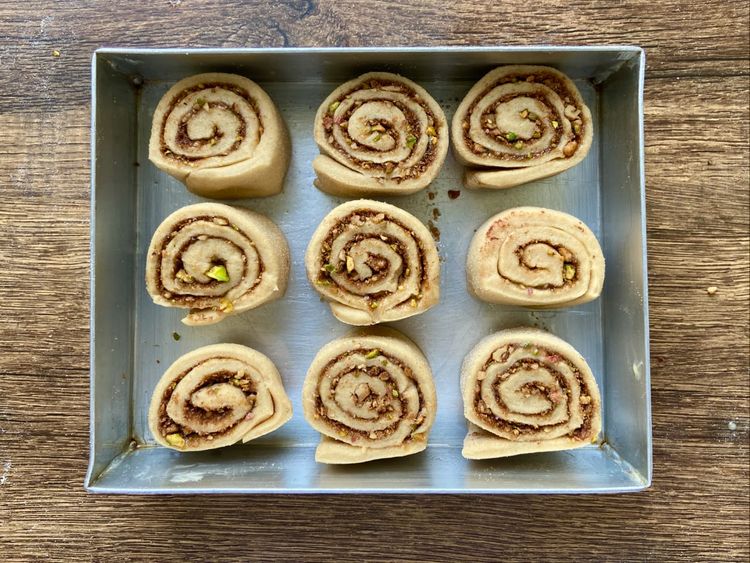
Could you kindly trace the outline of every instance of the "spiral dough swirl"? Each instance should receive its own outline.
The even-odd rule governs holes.
[[[585,105],[577,88],[568,77],[553,68],[541,66],[518,65],[497,68],[486,75],[467,94],[454,115],[451,134],[455,151],[460,162],[470,167],[463,180],[469,188],[508,188],[560,173],[583,160],[591,145],[593,137],[593,125],[589,108]]]
[[[183,322],[189,325],[214,324],[226,316],[254,308],[283,296],[287,283],[289,268],[289,253],[287,243],[278,227],[266,217],[242,208],[213,203],[203,203],[184,207],[165,219],[154,234],[147,255],[146,276],[147,288],[155,303],[169,307],[189,308],[190,312]]]
[[[328,463],[353,463],[373,459],[407,455],[423,450],[426,446],[427,435],[434,419],[436,403],[435,392],[429,365],[417,346],[397,331],[381,329],[354,337],[339,339],[328,344],[319,352],[308,371],[303,390],[304,415],[313,427],[327,437],[318,448],[316,460]]]
[[[220,199],[271,195],[280,192],[289,161],[290,153],[288,133],[281,117],[270,98],[257,84],[246,78],[231,74],[209,73],[194,76],[181,80],[163,96],[154,114],[148,157],[158,167],[185,183],[190,190],[197,194]]]
[[[439,300],[439,260],[434,240],[425,226],[412,215],[392,205],[368,200],[357,200],[340,205],[327,215],[316,230],[308,246],[305,261],[309,280],[320,294],[329,301],[334,315],[343,322],[355,325],[368,325],[405,318],[422,312],[434,305]]]
[[[519,207],[504,211],[492,217],[478,229],[470,245],[467,261],[467,275],[469,287],[479,298],[489,302],[541,307],[568,306],[588,302],[600,296],[604,280],[605,264],[601,248],[594,234],[583,222],[572,216],[555,210],[532,207]]]
[[[407,79],[396,74],[372,72],[361,76],[342,85],[326,98],[316,114],[314,136],[322,154],[314,160],[313,165],[317,175],[316,186],[329,193],[349,196],[381,194],[399,195],[412,193],[426,187],[436,176],[445,158],[449,142],[447,122],[441,108],[424,89]]]
[[[156,441],[164,446],[183,451],[198,451],[230,445],[241,440],[245,442],[275,430],[291,418],[292,412],[291,404],[284,390],[280,375],[270,359],[255,350],[235,344],[219,344],[200,348],[181,357],[168,368],[156,386],[149,410],[149,424]]]
[[[598,436],[601,427],[600,396],[596,382],[587,363],[574,348],[559,338],[538,329],[515,329],[496,333],[480,341],[466,358],[462,367],[461,384],[465,416],[473,426],[464,444],[464,455],[469,458],[500,457],[525,453],[575,448],[591,443]]]

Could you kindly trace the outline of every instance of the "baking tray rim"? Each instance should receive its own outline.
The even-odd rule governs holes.
[[[204,47],[167,48],[103,46],[94,50],[91,60],[90,150],[90,242],[89,305],[90,309],[89,338],[89,459],[84,481],[85,490],[92,493],[142,495],[173,494],[440,494],[603,494],[637,492],[649,489],[653,481],[653,436],[651,390],[650,333],[649,310],[645,158],[644,95],[646,56],[644,48],[636,45],[617,44],[609,45],[496,45],[454,46],[316,47],[240,47],[236,48]],[[420,488],[402,489],[380,488],[354,490],[342,488],[278,488],[228,487],[216,489],[198,487],[189,489],[167,487],[138,489],[97,485],[99,480],[123,453],[111,460],[105,468],[95,475],[95,389],[96,385],[95,352],[96,333],[95,329],[96,199],[96,161],[97,61],[101,55],[207,55],[288,54],[367,53],[388,54],[411,53],[461,53],[488,52],[505,53],[509,52],[552,53],[622,52],[631,54],[637,63],[637,156],[641,225],[642,269],[643,275],[639,289],[642,296],[644,363],[643,368],[646,433],[646,472],[639,481],[627,486],[580,487],[565,489],[506,489]]]

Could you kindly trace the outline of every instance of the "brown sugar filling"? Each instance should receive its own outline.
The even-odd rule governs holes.
[[[232,360],[236,358],[219,357],[202,361],[190,367],[176,377],[164,391],[159,408],[159,431],[162,436],[175,433],[181,434],[190,445],[195,445],[195,441],[204,439],[209,435],[213,439],[220,438],[231,432],[242,420],[228,426],[222,431],[203,435],[193,431],[170,418],[167,412],[167,405],[176,387],[188,373],[210,360]],[[191,392],[195,392],[200,389],[218,383],[230,383],[241,389],[248,398],[252,400],[251,411],[254,406],[255,399],[257,392],[250,377],[238,384],[233,382],[237,374],[229,371],[217,371],[205,377]],[[230,409],[223,409],[216,411],[207,411],[189,404],[187,414],[191,419],[201,422],[219,419],[228,415]]]
[[[259,141],[263,131],[263,125],[257,103],[244,88],[228,83],[214,82],[201,84],[185,89],[172,99],[161,124],[160,141],[161,154],[166,157],[184,163],[195,163],[206,158],[221,157],[227,156],[238,149],[246,135],[247,126],[235,104],[230,105],[223,102],[211,102],[211,106],[232,112],[240,122],[237,138],[229,148],[221,153],[205,156],[198,156],[194,157],[173,152],[166,143],[165,132],[167,118],[178,104],[192,93],[209,89],[215,91],[219,89],[230,91],[241,97],[251,106],[259,121]],[[193,147],[197,148],[214,143],[223,136],[215,127],[211,137],[203,139],[191,139],[187,132],[187,122],[202,109],[200,105],[194,104],[180,122],[175,142],[181,148]]]
[[[575,96],[567,89],[566,85],[554,76],[534,73],[534,75],[514,74],[503,77],[490,85],[477,95],[467,109],[462,121],[464,125],[463,134],[464,143],[473,153],[479,156],[490,156],[496,159],[511,160],[519,162],[544,155],[559,145],[561,135],[557,131],[552,143],[544,149],[530,154],[516,154],[499,153],[485,147],[476,147],[477,143],[472,139],[467,125],[469,117],[473,112],[479,101],[497,87],[509,83],[527,82],[545,85],[559,95],[565,104],[573,105],[581,112],[581,107],[575,100]],[[483,124],[486,115],[492,113],[497,105],[515,97],[515,93],[503,97],[492,104],[491,109],[486,110],[481,117]],[[582,119],[578,131],[572,131],[573,138],[580,144],[584,134],[585,124]],[[545,103],[545,96],[524,93],[524,97],[532,97]],[[558,114],[551,106],[548,111],[554,111],[557,121],[562,122],[566,117]],[[514,144],[501,136],[499,130],[496,136],[498,141]],[[490,130],[485,129],[486,133],[495,136]],[[525,147],[526,142],[519,138]],[[529,80],[532,76],[534,80]]]
[[[387,362],[383,369],[376,366],[368,366],[357,371],[363,371],[373,378],[378,378],[386,383],[387,390],[393,400],[397,399],[402,407],[402,412],[406,412],[406,401],[401,397],[395,397],[392,392],[397,391],[397,386],[385,367],[390,363],[398,365],[403,371],[414,383],[417,390],[419,405],[417,417],[414,423],[414,429],[418,428],[422,421],[420,414],[424,407],[424,400],[422,391],[412,370],[399,359],[380,350],[378,358]],[[334,429],[339,436],[346,437],[353,441],[361,440],[376,440],[386,438],[396,431],[400,423],[399,418],[383,429],[372,432],[350,428],[344,424],[329,417],[326,409],[319,394],[315,397],[315,411],[317,416],[329,426]],[[370,349],[356,349],[340,354],[329,361],[321,371],[318,380],[318,389],[323,378],[327,376],[330,369],[344,357],[357,353],[367,354]],[[378,409],[378,413],[386,416],[396,410],[385,400],[380,400],[374,408]],[[340,378],[351,372],[345,372],[335,377],[330,386],[334,389]],[[411,433],[405,440],[405,442],[415,438]],[[351,417],[359,420],[363,419],[350,413]],[[371,438],[370,434],[375,434],[375,438]]]
[[[380,172],[385,179],[397,183],[421,176],[430,166],[434,161],[437,155],[436,143],[429,141],[425,153],[419,161],[409,168],[409,172],[402,176],[391,176],[392,172],[398,164],[397,162],[376,163],[359,159],[351,155],[346,148],[330,135],[334,125],[348,120],[358,106],[353,106],[344,114],[334,120],[328,113],[323,119],[323,125],[328,137],[328,144],[352,164],[355,169],[360,169]],[[418,94],[402,83],[385,80],[371,80],[356,86],[341,96],[345,98],[357,91],[367,89],[374,89],[384,86],[398,87],[398,92],[404,95],[422,107],[428,117],[428,126],[438,128],[441,124],[430,108]],[[394,129],[387,121],[378,120],[378,124],[382,126],[384,130],[381,134],[390,134],[398,142],[402,135],[414,135],[417,139],[427,131],[421,131],[418,118],[402,103],[388,99],[375,99],[367,101],[380,101],[391,104],[399,108],[406,117],[408,125],[408,130],[402,133]],[[360,145],[360,149],[366,152],[378,153],[377,149],[366,146]],[[340,129],[349,144],[354,143],[345,128]]]
[[[169,301],[175,304],[197,310],[217,310],[219,305],[213,305],[220,297],[209,297],[186,294],[176,295],[165,288],[162,282],[162,275],[161,260],[157,258],[155,275],[158,292],[163,295],[166,291],[170,294]],[[160,248],[152,252],[152,256],[159,256],[168,242],[176,236],[178,232],[186,226],[197,221],[203,221],[212,222],[215,217],[211,216],[198,216],[188,218],[176,224],[162,242]],[[181,247],[174,259],[175,272],[181,269],[181,256],[186,248],[198,241],[198,237],[193,237]],[[247,293],[252,292],[262,279],[265,268],[262,258],[258,252],[258,275],[254,283]],[[215,286],[223,282],[214,281],[207,284],[194,283],[185,285],[192,285],[196,287]],[[226,218],[220,218],[227,221],[227,225],[239,232],[239,229]],[[226,238],[221,239],[231,244],[241,252],[240,248]],[[243,278],[247,273],[246,262],[243,272]]]
[[[496,428],[501,431],[519,436],[529,434],[543,438],[544,434],[539,431],[541,426],[507,421],[492,413],[481,398],[480,387],[477,383],[474,396],[474,408],[477,416],[488,425]],[[532,345],[532,351],[534,358],[525,358],[511,366],[506,373],[511,374],[524,367],[526,368],[535,363],[540,364],[545,357],[554,357],[565,362],[574,374],[581,390],[581,396],[590,396],[590,392],[576,366],[566,360],[558,353],[547,349]],[[584,440],[590,438],[593,415],[595,406],[593,400],[585,404],[579,403],[583,420],[580,426],[568,433],[567,437],[579,440]],[[562,389],[570,396],[570,392],[562,374],[548,363],[544,365],[555,378]],[[507,345],[508,349],[501,357],[501,361],[506,361],[512,351],[520,347],[529,347],[521,344],[515,343]],[[494,397],[500,405],[508,409],[499,395],[499,391],[495,385],[494,392]],[[485,371],[496,361],[490,356],[481,369]],[[541,386],[530,384],[536,392],[545,393],[546,389],[540,389]],[[550,408],[539,415],[543,416],[548,414],[554,409]],[[571,406],[569,402],[568,407],[568,418],[572,416]],[[554,404],[548,392],[544,395]]]
[[[377,211],[363,209],[352,212],[337,223],[329,232],[322,244],[323,253],[321,257],[321,263],[325,265],[335,262],[331,254],[331,250],[334,240],[343,232],[347,225],[353,223],[355,216],[366,219],[375,217],[383,213]],[[414,237],[415,242],[419,250],[420,270],[420,280],[419,284],[423,291],[430,287],[427,278],[427,257],[421,242],[418,238]],[[336,283],[326,270],[319,272],[317,282],[324,287]],[[385,244],[396,245],[395,251],[403,257],[404,247],[398,239],[386,236]],[[389,221],[399,226],[407,232],[412,233],[411,229],[392,217],[385,215],[382,221]],[[376,302],[389,294],[388,291],[364,296],[369,301]],[[381,236],[369,235],[355,236],[351,244],[370,238],[382,241]],[[414,298],[418,298],[421,296],[411,296],[395,306],[400,306]],[[406,278],[406,267],[400,276],[399,283]],[[367,282],[359,282],[363,285],[367,285]]]

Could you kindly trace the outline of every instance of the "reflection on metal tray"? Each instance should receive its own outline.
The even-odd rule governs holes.
[[[642,121],[643,51],[633,47],[538,48],[513,48],[206,50],[100,49],[93,58],[92,163],[91,463],[85,484],[90,491],[128,493],[233,492],[485,492],[605,492],[641,490],[650,484],[651,448]],[[461,187],[461,168],[450,155],[433,186],[412,196],[387,199],[437,227],[442,265],[442,303],[424,314],[392,324],[419,343],[433,367],[438,394],[438,413],[426,453],[349,468],[316,464],[313,452],[320,436],[303,420],[300,394],[306,369],[321,345],[351,330],[335,319],[306,281],[302,256],[310,236],[320,219],[341,200],[314,189],[311,160],[319,152],[312,138],[313,117],[319,103],[339,83],[367,70],[380,69],[402,73],[428,89],[450,117],[468,88],[490,68],[507,63],[550,64],[573,77],[593,114],[596,140],[585,162],[559,175],[518,188],[501,191],[467,191]],[[236,202],[269,215],[281,228],[290,242],[293,260],[290,285],[285,298],[209,327],[184,327],[180,322],[183,311],[155,306],[146,293],[144,278],[145,251],[154,230],[167,213],[200,199],[148,162],[147,149],[152,112],[162,94],[178,78],[211,70],[243,74],[259,82],[277,104],[292,132],[293,156],[283,195]],[[479,339],[498,328],[535,324],[573,343],[591,365],[603,393],[603,443],[577,450],[478,462],[462,459],[460,452],[466,430],[457,380],[462,359]],[[155,446],[145,421],[150,394],[161,373],[177,357],[196,347],[217,342],[233,342],[255,347],[274,360],[282,374],[295,411],[294,419],[277,431],[250,444],[214,451],[183,454]],[[537,205],[569,212],[585,221],[600,238],[608,265],[603,297],[584,306],[540,312],[479,302],[467,293],[464,261],[473,232],[489,215],[516,205]],[[462,190],[458,199],[449,197],[448,190]]]

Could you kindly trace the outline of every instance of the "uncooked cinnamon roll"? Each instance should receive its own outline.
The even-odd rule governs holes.
[[[180,357],[165,372],[155,388],[149,410],[149,427],[156,441],[163,446],[182,451],[196,451],[212,449],[251,440],[277,429],[292,417],[292,408],[278,371],[269,358],[257,351],[237,344],[218,344],[200,348]]]
[[[461,386],[465,416],[470,423],[469,433],[464,441],[463,456],[470,459],[480,459],[510,456],[519,454],[570,449],[587,445],[596,440],[601,428],[601,403],[597,384],[589,367],[583,357],[570,345],[559,338],[538,329],[515,329],[498,332],[481,340],[465,359],[461,371]]]
[[[506,210],[490,218],[477,231],[470,245],[467,260],[467,278],[470,289],[481,299],[489,302],[541,307],[570,306],[591,301],[600,295],[604,281],[605,263],[601,248],[594,234],[582,221],[568,214],[553,210],[533,207],[520,207]]]
[[[459,106],[452,120],[452,142],[458,160],[468,168],[463,180],[468,188],[508,188],[557,174],[581,162],[588,152],[593,138],[593,125],[590,112],[573,82],[558,70],[544,66],[517,65],[500,67],[490,72],[472,87]]]
[[[423,312],[439,301],[439,258],[434,240],[425,226],[412,215],[395,206],[370,200],[354,200],[338,206],[325,217],[314,233],[306,252],[305,262],[308,278],[315,288],[329,303],[334,315],[343,322],[354,325],[368,325],[401,319]]]
[[[149,158],[156,166],[184,183],[191,192],[206,197],[224,199],[273,195],[281,191],[291,153],[289,136],[283,120],[271,99],[257,84],[247,78],[233,74],[207,73],[186,78],[178,82],[163,96],[154,113],[149,148]]]
[[[147,289],[155,303],[163,306],[185,308],[191,310],[182,322],[188,325],[204,325],[219,322],[228,315],[246,311],[283,296],[286,289],[289,270],[289,251],[287,243],[280,229],[267,217],[244,208],[215,203],[201,203],[184,207],[168,216],[154,233],[147,253],[146,274]]]
[[[370,72],[340,86],[329,95],[317,111],[314,128],[314,138],[322,153],[312,162],[317,178],[315,185],[323,191],[334,195],[353,196],[397,195],[409,194],[422,189],[431,183],[443,164],[449,144],[447,123],[441,108],[425,90],[413,82],[399,75],[382,72]]]
[[[402,334],[390,329],[371,329],[358,336],[338,339],[324,346],[314,359],[307,373],[303,389],[303,405],[305,418],[323,436],[316,452],[316,460],[323,463],[338,464],[358,463],[376,459],[398,457],[420,452],[426,448],[428,434],[435,418],[436,396],[430,367],[420,349]]]

